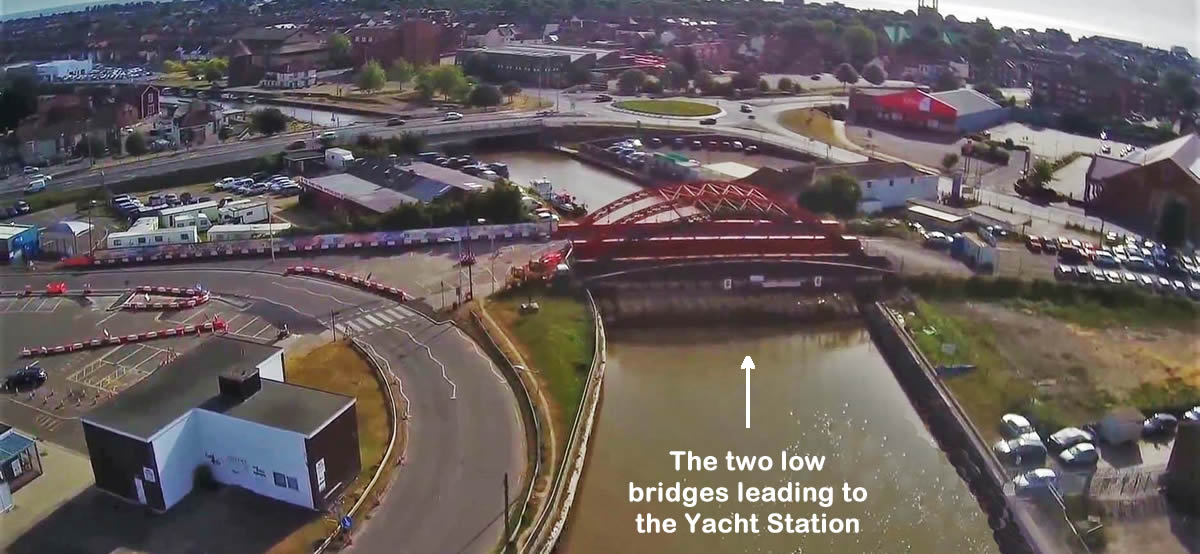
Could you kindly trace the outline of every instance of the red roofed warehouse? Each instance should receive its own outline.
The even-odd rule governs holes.
[[[889,89],[855,89],[850,96],[848,122],[856,124],[902,127],[948,133],[970,133],[1000,124],[1008,119],[1008,109],[997,104],[984,95],[970,89],[961,89],[937,93],[930,93],[914,88],[901,90]]]

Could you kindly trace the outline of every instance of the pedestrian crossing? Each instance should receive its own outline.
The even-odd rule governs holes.
[[[358,314],[344,319],[340,318],[336,319],[336,331],[350,336],[360,336],[365,335],[400,324],[412,318],[420,317],[412,310],[402,306],[391,306],[393,307]]]
[[[63,420],[57,417],[45,414],[36,416],[35,421],[38,426],[47,430],[48,431],[53,431],[62,424]]]

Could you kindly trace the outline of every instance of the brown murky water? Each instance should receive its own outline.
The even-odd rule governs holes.
[[[590,457],[566,537],[559,545],[570,554],[626,552],[643,553],[808,553],[909,552],[926,554],[997,553],[986,518],[967,488],[928,433],[864,329],[854,328],[831,330],[777,329],[767,332],[717,328],[700,330],[611,331],[604,395]],[[779,486],[790,480],[802,486],[835,486],[840,501],[842,482],[865,488],[869,497],[860,504],[836,503],[827,509],[813,504],[738,504],[733,501],[688,509],[676,504],[631,504],[628,500],[629,481],[642,486],[683,481],[683,485],[737,487],[738,479],[755,486]],[[687,450],[723,458],[725,452],[772,456],[777,467],[780,452],[828,456],[823,471],[743,473],[674,473],[670,450]],[[860,534],[766,534],[765,516],[772,512],[860,519]],[[687,534],[685,511],[721,518],[735,512],[760,514],[760,534]],[[684,532],[668,535],[637,534],[634,517],[646,511],[677,518]],[[745,355],[752,355],[758,368],[752,374],[752,429],[744,429],[744,374],[738,368]]]

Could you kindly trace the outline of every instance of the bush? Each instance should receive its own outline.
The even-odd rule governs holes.
[[[253,128],[258,132],[265,135],[273,135],[286,130],[288,119],[278,108],[268,108],[256,111],[251,115],[251,123]]]
[[[488,84],[481,84],[474,87],[471,91],[468,97],[468,104],[473,106],[488,107],[499,105],[503,99],[502,93],[498,87]]]

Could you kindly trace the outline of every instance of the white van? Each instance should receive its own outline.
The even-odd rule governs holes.
[[[24,189],[25,194],[30,194],[39,192],[45,189],[48,183],[43,179],[37,179],[30,181],[29,185]]]

